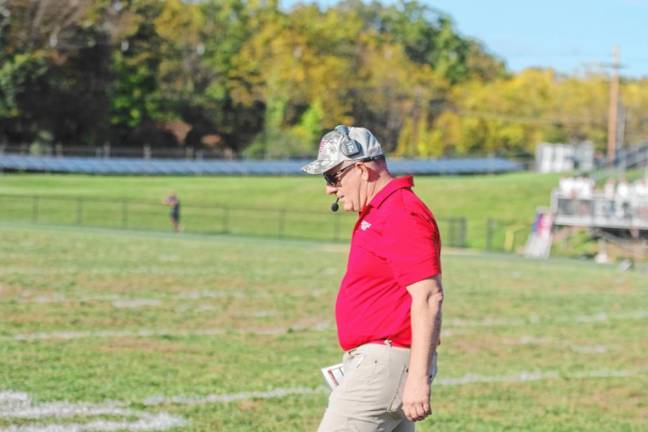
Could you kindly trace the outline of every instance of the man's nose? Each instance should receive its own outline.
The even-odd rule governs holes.
[[[336,194],[336,193],[338,189],[336,186],[326,185],[326,193],[327,195],[331,195]]]

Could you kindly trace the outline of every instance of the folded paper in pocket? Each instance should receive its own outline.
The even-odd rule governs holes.
[[[322,368],[320,368],[326,382],[333,391],[338,385],[339,386],[343,379],[344,378],[343,363],[336,364]]]

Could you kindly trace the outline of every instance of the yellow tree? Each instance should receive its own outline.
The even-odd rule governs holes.
[[[559,120],[555,123],[560,126],[563,132],[556,136],[552,136],[552,131],[545,129],[544,138],[553,141],[566,141],[571,139],[578,140],[591,140],[601,148],[605,145],[607,137],[607,122],[609,95],[608,79],[603,75],[595,73],[588,73],[582,76],[573,76],[563,77],[560,81],[554,99],[553,115]]]
[[[414,156],[418,154],[419,140],[427,141],[426,131],[430,121],[429,107],[435,99],[442,99],[448,87],[448,82],[429,66],[415,64],[405,55],[402,46],[380,41],[376,38],[367,37],[360,54],[358,72],[360,77],[356,110],[357,116],[372,125],[384,142],[386,149],[390,150],[396,147],[396,154],[403,156]]]
[[[459,154],[504,152],[509,153],[530,152],[541,138],[542,127],[551,123],[551,110],[556,88],[556,77],[552,70],[543,70],[529,69],[518,74],[488,82],[474,80],[454,87],[449,98],[449,102],[446,108],[453,115],[445,113],[436,119],[435,125],[441,129],[437,135],[445,152]]]
[[[334,10],[324,13],[314,6],[298,6],[288,15],[278,10],[268,11],[264,15],[255,17],[256,31],[243,46],[235,62],[233,74],[236,78],[232,83],[232,95],[238,102],[249,105],[260,104],[266,108],[265,132],[257,144],[259,148],[266,146],[265,156],[310,153],[317,145],[311,138],[325,128],[339,123],[353,123],[351,97],[355,83],[355,73],[352,61],[353,45],[360,27],[354,24],[353,11],[342,12]],[[290,128],[297,125],[291,133]]]
[[[625,142],[630,145],[639,143],[648,139],[648,79],[642,79],[638,80],[629,80],[623,83],[621,87],[621,102],[624,108],[625,114]]]

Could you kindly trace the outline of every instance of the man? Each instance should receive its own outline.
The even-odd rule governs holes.
[[[303,167],[308,174],[323,174],[326,181],[326,194],[336,195],[335,209],[340,201],[344,210],[360,214],[353,232],[346,274],[342,280],[336,303],[336,317],[339,342],[345,353],[343,357],[344,378],[331,394],[328,407],[319,427],[319,432],[350,431],[359,432],[382,431],[415,431],[414,423],[430,415],[430,385],[436,373],[436,350],[439,340],[443,294],[441,281],[440,238],[434,216],[411,189],[413,185],[412,177],[395,178],[388,170],[381,145],[372,133],[364,128],[339,126],[322,137],[317,160]]]

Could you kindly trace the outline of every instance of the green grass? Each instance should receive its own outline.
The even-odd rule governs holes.
[[[182,221],[186,231],[198,233],[223,233],[330,240],[347,238],[355,219],[353,215],[330,215],[328,209],[333,199],[324,194],[324,183],[320,177],[127,177],[40,175],[1,175],[0,180],[0,221],[32,221],[49,224],[81,224],[91,226],[120,227],[161,230],[168,229],[167,211],[159,204],[169,190],[176,190],[183,205]],[[467,222],[466,247],[486,248],[486,229],[488,218],[499,221],[493,227],[492,247],[496,249],[504,249],[507,232],[516,247],[524,243],[538,206],[549,206],[551,189],[558,183],[558,174],[542,175],[531,172],[497,176],[415,177],[415,190],[437,216],[446,244],[459,246],[464,244],[459,235],[453,237],[449,219],[465,218]],[[33,196],[42,197],[36,201]]]
[[[198,396],[274,390],[281,387],[316,388],[322,384],[319,367],[341,360],[332,318],[335,293],[346,262],[346,244],[227,236],[175,235],[161,233],[0,223],[0,389],[27,392],[38,404],[66,400],[71,403],[116,401],[131,409],[154,413],[162,411],[188,419],[187,431],[314,431],[327,401],[322,392],[271,399],[252,398],[229,403],[144,405],[149,396]],[[470,375],[507,377],[526,372],[558,373],[553,379],[522,382],[480,382],[462,385],[434,385],[433,393],[434,415],[420,424],[419,431],[642,431],[648,429],[646,350],[648,291],[645,273],[619,273],[614,267],[564,259],[532,261],[514,257],[463,252],[443,255],[446,296],[438,382]],[[124,333],[111,337],[17,340],[16,335],[111,331]],[[0,429],[34,421],[0,417]],[[592,378],[599,371],[630,372],[631,376]],[[38,424],[63,423],[73,420],[44,418]],[[155,335],[138,337],[136,331],[156,331]],[[205,335],[207,329],[221,332]]]

